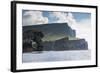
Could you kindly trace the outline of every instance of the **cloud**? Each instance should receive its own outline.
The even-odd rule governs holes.
[[[48,17],[44,17],[43,14],[43,12],[41,11],[26,11],[23,15],[23,26],[30,25],[42,24],[49,23],[64,23],[65,22],[69,24],[69,25],[75,23],[75,20],[72,14],[72,13],[58,12],[52,12],[47,15],[50,17],[52,17],[50,18],[55,20],[50,22],[49,21],[48,23],[49,19]]]
[[[75,20],[72,14],[72,13],[59,12],[52,12],[50,15],[50,17],[54,19],[55,17],[55,21],[52,21],[52,23],[68,23],[69,25],[74,24],[75,24],[76,21]]]
[[[56,22],[54,23],[58,22],[63,23],[65,22],[69,24],[68,25],[73,29],[76,30],[76,37],[79,38],[84,38],[88,43],[89,48],[91,48],[91,42],[92,38],[91,35],[92,37],[91,28],[91,19],[87,18],[89,19],[81,19],[79,20],[81,21],[77,22],[72,13],[68,12],[70,13],[58,12],[52,12],[52,14],[50,14],[50,17],[53,17],[57,20],[52,22]]]
[[[24,13],[23,16],[23,26],[30,25],[43,24],[48,23],[48,18],[43,16],[43,13],[40,11],[28,11]]]
[[[50,16],[55,18],[56,20],[53,22],[59,23],[63,22],[67,22],[66,17],[67,16],[66,13],[62,12],[52,12],[50,15]]]

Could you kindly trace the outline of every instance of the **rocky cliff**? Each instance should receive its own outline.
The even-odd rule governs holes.
[[[47,41],[53,36],[54,39],[56,39],[56,38],[64,37],[65,36],[66,37],[67,36],[67,37],[76,37],[76,33],[74,29],[73,29],[67,23],[52,23],[52,24],[41,24],[41,25],[23,26],[23,34],[26,33],[27,31],[38,30],[38,31],[41,31],[44,34],[44,40]],[[29,32],[28,35],[26,37],[28,37],[28,35],[32,35],[32,33]],[[54,38],[55,36],[56,38]],[[25,36],[24,36],[25,37]],[[49,38],[48,38],[49,37]],[[52,39],[51,40],[52,40]]]
[[[38,32],[36,33],[40,32],[43,33],[44,37],[43,38],[39,38],[39,36],[36,37],[43,40],[44,41],[40,41],[43,43],[40,44],[39,42],[39,45],[42,45],[43,48],[41,49],[44,51],[58,51],[62,50],[60,51],[65,50],[87,50],[88,48],[88,44],[83,37],[83,39],[78,38],[77,40],[76,37],[76,31],[70,27],[67,23],[53,23],[51,24],[47,24],[37,25],[27,26],[23,26],[23,51],[25,52],[29,51],[33,51],[39,48],[36,47],[34,48],[33,49],[34,45],[36,46],[38,43],[33,40],[36,36],[35,32]],[[34,33],[33,31],[34,29],[35,31]],[[32,44],[33,43],[35,42],[35,44]],[[74,39],[69,39],[72,38]]]
[[[65,38],[62,39],[54,41],[44,42],[43,43],[43,50],[47,51],[51,50],[49,51],[54,51],[67,50],[87,50],[88,49],[88,45],[86,41],[84,39],[72,40],[68,40]]]

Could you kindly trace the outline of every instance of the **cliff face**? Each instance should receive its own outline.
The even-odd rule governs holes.
[[[37,25],[27,26],[23,26],[23,33],[26,33],[27,31],[38,30],[42,32],[45,36],[44,35],[44,40],[48,41],[48,39],[45,39],[50,36],[51,37],[52,36],[56,36],[56,38],[59,38],[63,36],[74,37],[76,37],[76,33],[75,30],[74,30],[66,23],[53,23],[51,24],[47,24]],[[32,33],[28,32],[31,33],[26,36],[31,35],[32,35]]]
[[[64,38],[62,39],[50,42],[43,42],[43,50],[48,51],[48,50],[55,51],[68,50],[87,50],[88,49],[88,45],[86,41],[84,39],[72,40],[68,40]]]
[[[43,47],[42,51],[58,51],[71,50],[88,50],[88,46],[87,42],[83,39],[73,40],[69,40],[66,38],[62,38],[64,39],[61,39],[53,41],[46,41],[42,43]],[[36,51],[35,49],[37,48],[32,48],[31,45],[28,45],[29,47],[28,48],[24,48],[23,51],[23,52],[27,52]],[[26,46],[27,46],[27,44],[25,45]]]
[[[33,42],[37,43],[33,40],[31,39],[35,39],[33,38],[37,36],[36,35],[33,31],[34,29],[36,33],[37,31],[37,33],[41,31],[42,34],[43,32],[44,37],[42,38],[38,38],[43,40],[41,44],[40,43],[38,44],[43,46],[42,50],[45,51],[58,51],[62,50],[60,51],[65,50],[87,50],[88,48],[88,43],[84,40],[86,39],[76,39],[76,31],[69,26],[68,25],[67,23],[55,23],[51,24],[47,24],[39,25],[27,26],[23,26],[23,51],[25,52],[29,51],[33,51],[39,48],[36,47],[34,48],[33,49],[34,45],[37,45],[38,43],[37,44],[32,44]],[[70,38],[74,38],[72,40],[68,39]],[[37,37],[39,37],[38,35]]]

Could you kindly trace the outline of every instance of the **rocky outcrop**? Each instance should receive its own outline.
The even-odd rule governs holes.
[[[88,46],[87,42],[83,39],[73,40],[69,40],[66,38],[62,38],[64,39],[60,39],[55,41],[46,41],[42,43],[43,49],[42,47],[42,51],[58,51],[71,50],[88,50]],[[23,44],[26,46],[23,50],[23,52],[27,52],[38,51],[36,49],[38,48],[32,48],[30,44]]]
[[[43,50],[46,51],[55,51],[68,50],[87,50],[88,49],[88,45],[86,41],[84,39],[72,40],[67,40],[64,38],[62,39],[50,42],[44,42],[43,45]]]
[[[25,33],[29,31],[36,30],[40,31],[45,35],[44,38],[46,36],[47,37],[51,35],[59,35],[72,37],[76,37],[76,31],[70,27],[67,23],[53,23],[51,24],[47,24],[37,25],[27,26],[23,26],[23,33]],[[31,35],[33,34],[29,32],[27,36],[30,35]]]
[[[41,51],[55,51],[70,50],[87,50],[88,48],[88,44],[83,37],[83,39],[78,38],[77,40],[76,37],[76,31],[70,27],[67,23],[53,23],[51,24],[47,24],[37,25],[27,26],[23,26],[23,52],[38,51],[39,49],[39,47],[41,47]],[[39,37],[40,35],[39,33],[41,32],[43,35],[43,37]],[[39,39],[41,40],[39,41],[38,42],[34,40],[36,40],[36,37],[38,41]],[[34,47],[34,44],[31,44],[35,42],[36,44],[35,43],[36,47]],[[72,38],[74,39],[69,39]]]

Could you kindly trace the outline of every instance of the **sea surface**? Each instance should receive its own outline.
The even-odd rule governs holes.
[[[49,51],[37,52],[23,53],[22,56],[22,61],[23,63],[34,62],[43,62],[56,61],[68,61],[81,60],[87,60],[91,59],[91,50],[74,50],[72,51]]]

